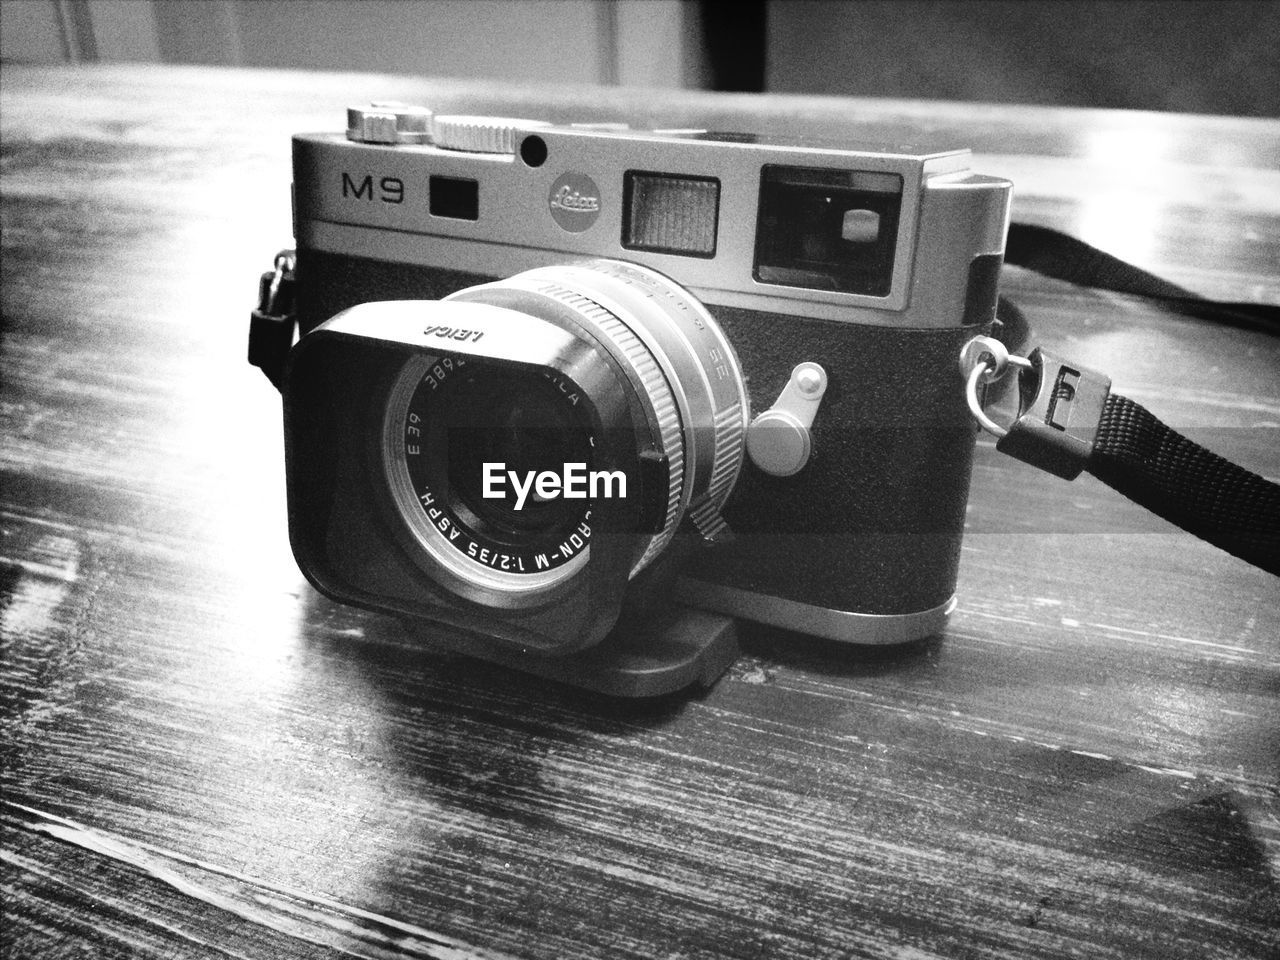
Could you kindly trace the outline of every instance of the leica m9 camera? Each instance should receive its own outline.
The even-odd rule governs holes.
[[[293,138],[296,259],[292,297],[299,335],[278,378],[283,393],[290,539],[301,569],[321,592],[340,601],[405,616],[430,643],[608,693],[645,697],[715,680],[737,654],[735,623],[743,619],[852,644],[897,644],[939,634],[952,610],[975,436],[956,362],[963,344],[993,324],[1011,191],[1008,181],[971,172],[968,150],[782,139],[698,130],[635,130],[620,124],[561,125],[496,117],[434,115],[422,106],[376,104],[349,109],[347,131]]]

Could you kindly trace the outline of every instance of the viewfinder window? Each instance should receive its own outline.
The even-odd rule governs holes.
[[[755,280],[764,283],[882,297],[890,292],[904,180],[896,174],[862,171],[769,165],[762,169],[754,268]]]
[[[432,216],[474,221],[478,220],[478,182],[474,180],[439,176],[429,176],[429,210]]]
[[[656,172],[627,171],[624,178],[623,246],[631,249],[704,258],[715,257],[720,186],[719,180]]]

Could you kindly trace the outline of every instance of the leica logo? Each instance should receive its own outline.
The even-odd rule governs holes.
[[[567,185],[563,185],[557,192],[553,194],[549,202],[551,208],[575,212],[598,212],[600,207],[599,198],[595,196],[584,196]]]
[[[484,331],[462,328],[457,328],[441,325],[433,325],[425,328],[423,334],[452,340],[477,342],[484,336]]]
[[[551,185],[547,198],[550,215],[561,228],[568,232],[579,233],[589,229],[596,221],[602,209],[602,196],[597,184],[587,174],[571,171],[561,175]]]

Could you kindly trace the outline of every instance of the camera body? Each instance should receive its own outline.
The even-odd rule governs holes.
[[[732,619],[741,618],[850,643],[899,643],[938,634],[952,610],[975,435],[955,362],[964,343],[993,324],[1011,191],[1008,181],[970,172],[968,150],[787,140],[700,131],[637,131],[614,125],[559,126],[499,118],[431,117],[419,108],[374,105],[349,111],[348,132],[293,138],[298,340],[283,385],[291,542],[301,568],[321,591],[342,601],[410,616],[445,646],[609,693],[649,696],[716,679],[736,653]],[[511,499],[492,505],[458,463],[496,485],[506,476],[484,457],[502,452],[544,465],[572,456],[549,496],[524,501],[544,517],[532,524]],[[625,479],[629,495],[611,498],[595,488],[571,505],[574,465]]]

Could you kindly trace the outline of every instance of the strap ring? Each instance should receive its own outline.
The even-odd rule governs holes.
[[[269,285],[262,292],[259,305],[259,311],[269,315],[276,315],[278,311],[278,303],[281,286],[287,277],[293,273],[296,265],[296,259],[294,251],[289,248],[278,253],[274,259],[272,276]]]
[[[970,412],[980,426],[998,439],[1003,439],[1009,431],[995,422],[983,410],[979,392],[979,385],[995,382],[1008,373],[1010,366],[1019,370],[1031,369],[1032,363],[1026,358],[1010,354],[1004,344],[990,337],[978,336],[967,342],[960,353],[960,366],[962,374],[966,377],[966,399]]]

